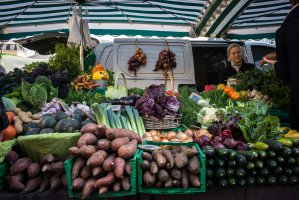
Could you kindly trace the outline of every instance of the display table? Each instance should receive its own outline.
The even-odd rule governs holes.
[[[214,200],[218,199],[225,200],[299,200],[299,185],[288,185],[286,186],[259,186],[237,187],[215,188],[209,188],[206,193],[199,193],[187,195],[176,194],[168,195],[155,195],[139,194],[135,197],[130,196],[115,198],[109,198],[109,200],[117,199],[118,200],[200,200]],[[36,192],[25,194],[21,194],[11,193],[8,191],[0,191],[0,200],[66,200],[68,199],[66,190],[60,190],[55,192],[47,191],[40,193]]]

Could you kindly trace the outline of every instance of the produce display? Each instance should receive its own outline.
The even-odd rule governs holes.
[[[137,71],[138,69],[141,65],[145,65],[146,63],[146,55],[140,47],[138,47],[135,51],[133,56],[131,57],[130,58],[128,62],[128,70],[133,72],[135,76],[137,75]]]

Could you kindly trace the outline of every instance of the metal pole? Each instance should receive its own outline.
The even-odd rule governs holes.
[[[83,72],[84,70],[84,47],[83,32],[83,28],[82,19],[83,21],[82,12],[82,6],[83,5],[79,4],[79,16],[81,20],[80,21],[80,31],[81,35],[80,33],[81,38],[80,47],[80,65]]]

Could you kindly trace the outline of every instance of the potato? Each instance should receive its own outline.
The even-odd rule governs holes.
[[[67,178],[65,173],[62,177],[61,175],[61,180],[62,184],[65,189],[68,189],[67,182]]]
[[[139,135],[132,131],[127,129],[115,128],[111,128],[113,129],[107,129],[106,133],[106,137],[111,140],[118,138],[129,137],[130,140],[132,140],[136,139],[138,143],[139,143],[143,142],[141,141],[141,137]]]
[[[141,166],[142,170],[146,170],[150,168],[150,164],[149,161],[145,160],[143,160],[141,164]]]
[[[106,138],[106,132],[107,128],[106,125],[102,124],[100,124],[96,126],[95,133],[96,136],[101,139],[104,138]]]
[[[155,160],[159,167],[160,168],[164,167],[166,164],[166,159],[162,154],[160,151],[153,151],[152,154],[153,160]]]
[[[171,177],[169,177],[169,179],[164,183],[164,187],[167,188],[172,188],[173,186],[173,181]]]
[[[98,192],[99,194],[103,194],[108,192],[108,187],[100,187]]]
[[[170,172],[170,174],[173,179],[177,179],[180,180],[181,178],[181,171],[179,169],[173,168]]]
[[[144,182],[146,187],[153,187],[155,185],[156,181],[156,176],[150,173],[152,172],[148,171],[145,171],[143,175],[143,182]]]
[[[92,170],[92,176],[96,178],[101,177],[102,177],[104,173],[104,169],[103,171],[102,167],[98,166],[100,167],[94,167]]]
[[[68,150],[71,155],[76,156],[77,156],[77,155],[79,148],[75,146],[73,146],[68,149]]]
[[[165,182],[170,178],[168,172],[167,171],[163,169],[159,169],[158,173],[157,174],[158,181],[162,182],[163,184]]]
[[[187,189],[189,185],[188,173],[186,169],[184,169],[186,168],[182,169],[181,174],[182,172],[182,177],[181,181],[183,189]]]
[[[144,160],[148,160],[146,161],[152,162],[153,160],[152,155],[150,153],[143,151],[142,154],[142,159]]]

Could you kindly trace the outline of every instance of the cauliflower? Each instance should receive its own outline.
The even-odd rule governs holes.
[[[224,111],[223,109],[219,109],[212,107],[203,107],[199,113],[197,113],[197,120],[201,125],[202,128],[206,129],[212,124],[216,121],[218,121],[223,117],[225,112]]]
[[[209,100],[201,99],[199,99],[197,103],[199,106],[204,107],[208,107],[209,105]]]

